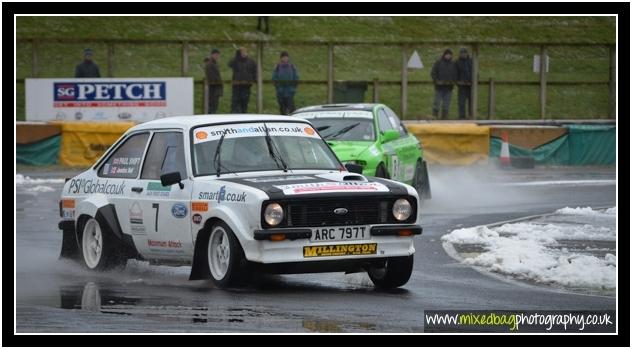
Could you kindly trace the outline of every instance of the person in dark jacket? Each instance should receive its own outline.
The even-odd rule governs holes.
[[[248,55],[245,47],[242,47],[237,50],[235,56],[228,64],[233,71],[232,82],[233,83],[232,88],[231,113],[247,113],[251,85],[257,80],[257,65]]]
[[[209,85],[208,94],[209,101],[208,106],[208,114],[216,114],[218,109],[220,97],[223,95],[223,88],[221,76],[219,68],[218,63],[220,56],[220,51],[214,47],[211,52],[211,56],[206,63],[205,70],[205,74]]]
[[[269,33],[269,17],[267,16],[259,16],[258,19],[257,30],[260,31],[261,31],[267,34]],[[265,29],[262,28],[265,26]],[[261,24],[263,23],[264,25]]]
[[[452,52],[450,49],[446,49],[440,59],[435,62],[432,68],[431,75],[434,84],[435,92],[435,96],[433,106],[433,116],[437,117],[440,109],[441,109],[441,118],[447,118],[452,94],[453,86],[457,79],[457,69],[456,65],[452,60]]]
[[[467,118],[471,117],[472,110],[471,97],[472,73],[472,61],[466,48],[461,48],[459,54],[459,58],[456,63],[458,75],[457,74],[458,97],[459,119],[466,119],[466,104],[467,106]]]
[[[295,110],[294,99],[299,78],[296,67],[289,60],[289,55],[287,52],[283,51],[280,56],[280,62],[275,67],[273,71],[272,78],[276,89],[277,99],[279,106],[281,115],[288,115]]]
[[[93,58],[93,50],[89,48],[84,49],[84,59],[81,63],[76,66],[75,71],[75,78],[101,78],[99,67],[94,63]]]

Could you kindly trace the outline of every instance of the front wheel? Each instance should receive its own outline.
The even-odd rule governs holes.
[[[377,168],[376,171],[376,177],[381,178],[389,179],[389,176],[385,166],[383,163],[380,163]]]
[[[420,200],[429,199],[431,198],[431,195],[429,179],[426,162],[418,161],[416,167],[413,182],[413,186],[416,190],[419,195]]]
[[[249,268],[243,251],[237,239],[232,231],[227,225],[221,223],[212,227],[207,246],[207,259],[208,267],[212,281],[217,286],[223,288],[233,286],[246,280]]]
[[[409,256],[401,257],[391,257],[387,259],[385,265],[379,268],[369,268],[367,271],[370,278],[376,287],[386,289],[396,288],[402,286],[408,282],[412,273],[413,265],[413,255]]]

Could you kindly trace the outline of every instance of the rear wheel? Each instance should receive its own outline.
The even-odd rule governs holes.
[[[89,218],[84,224],[82,232],[82,253],[84,265],[91,270],[105,270],[125,264],[126,260],[121,257],[116,249],[118,245],[115,239],[107,234],[103,234],[102,230],[97,220],[93,218]]]
[[[213,226],[211,230],[207,245],[207,263],[211,278],[215,285],[219,287],[228,287],[237,285],[247,280],[249,273],[249,266],[239,242],[230,228],[222,222]]]
[[[377,168],[376,171],[376,175],[374,176],[381,178],[389,179],[389,176],[387,171],[383,163],[380,163]]]
[[[400,287],[407,283],[412,273],[413,265],[413,255],[409,256],[401,257],[391,257],[387,259],[385,264],[383,267],[375,268],[369,268],[367,271],[370,278],[376,287],[387,289]]]

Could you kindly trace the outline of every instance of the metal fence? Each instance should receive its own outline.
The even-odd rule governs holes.
[[[18,38],[17,43],[31,43],[31,77],[39,77],[39,69],[40,45],[53,43],[76,44],[92,44],[99,43],[107,46],[106,76],[115,77],[115,45],[145,45],[149,44],[168,45],[179,45],[181,49],[180,76],[190,76],[189,45],[214,45],[223,44],[256,46],[257,77],[256,86],[256,111],[261,112],[263,108],[263,84],[272,82],[263,78],[262,60],[266,46],[313,46],[322,47],[327,53],[326,80],[301,80],[299,84],[327,86],[327,100],[322,102],[332,103],[334,94],[334,49],[341,46],[382,46],[395,47],[401,49],[401,78],[397,80],[385,80],[355,81],[367,83],[373,88],[372,100],[376,102],[380,100],[380,86],[400,86],[400,107],[402,119],[406,119],[408,111],[408,85],[432,85],[433,81],[409,81],[407,65],[411,47],[426,46],[439,46],[462,45],[471,47],[473,63],[471,95],[473,119],[482,118],[479,114],[478,98],[479,90],[484,87],[488,89],[487,119],[495,118],[496,87],[500,85],[529,86],[539,86],[539,113],[541,119],[547,119],[547,86],[563,85],[600,85],[608,88],[608,106],[607,115],[611,118],[615,118],[616,84],[616,62],[615,43],[605,43],[577,42],[572,43],[558,42],[523,42],[439,41],[382,42],[364,41],[347,42],[293,41],[215,40],[172,40],[104,39],[34,38]],[[538,81],[504,80],[491,79],[483,81],[479,79],[479,49],[491,46],[508,46],[539,47],[540,59],[540,67],[545,67],[544,60],[550,47],[600,47],[609,49],[609,80],[600,80],[548,81],[546,69],[540,69]],[[205,90],[207,85],[204,79],[195,80],[195,84]],[[208,104],[207,93],[202,93],[204,112]],[[17,79],[15,83],[23,83],[25,79]],[[225,80],[224,84],[230,84],[231,80]]]

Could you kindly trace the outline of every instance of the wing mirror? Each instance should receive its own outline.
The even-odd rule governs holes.
[[[171,173],[162,174],[160,177],[162,187],[166,186],[170,186],[174,184],[179,184],[180,189],[184,189],[184,184],[182,183],[182,179],[179,172],[169,172]]]
[[[385,143],[399,138],[400,134],[399,131],[395,130],[387,130],[383,132],[382,137],[382,143]]]

